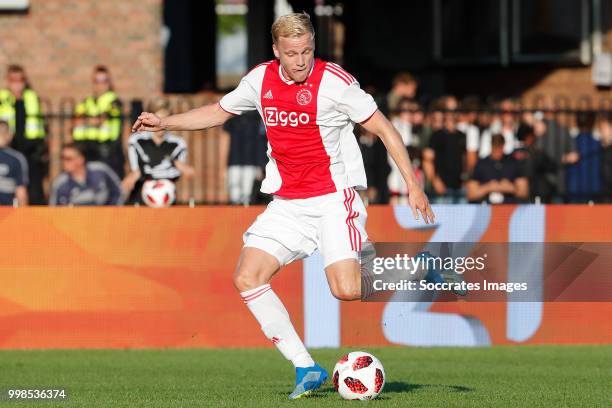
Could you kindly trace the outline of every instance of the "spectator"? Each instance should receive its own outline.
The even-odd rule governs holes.
[[[28,175],[27,161],[22,154],[10,148],[11,135],[7,121],[0,121],[0,206],[13,205],[16,199],[17,206],[24,206],[28,204],[28,195],[27,191]]]
[[[422,151],[429,146],[429,141],[434,131],[432,124],[433,120],[433,114],[425,114],[422,107],[419,103],[413,103],[414,108],[411,119],[411,132],[418,143],[415,147]],[[437,122],[439,123],[443,123],[443,117],[442,112],[438,112],[442,119]],[[442,128],[441,124],[437,129]]]
[[[533,111],[524,111],[521,115],[521,119],[517,131],[516,138],[519,143],[524,143],[528,133],[533,131],[535,121],[535,117]]]
[[[54,180],[50,200],[50,206],[77,206],[88,205],[92,206],[111,205],[119,205],[123,202],[119,180],[117,176],[104,162],[87,162],[85,155],[85,146],[77,143],[66,144],[62,149],[62,160],[63,172]]]
[[[414,139],[413,140],[417,142],[416,146],[420,151],[424,147],[428,145],[429,139],[431,131],[427,125],[426,127],[426,118],[422,108],[419,103],[412,103],[413,110],[411,116],[411,133]]]
[[[432,111],[429,120],[429,125],[432,134],[435,132],[444,128],[445,118],[444,112],[445,110],[444,104],[439,100],[432,103]]]
[[[463,201],[464,193],[462,189],[462,179],[464,168],[466,149],[466,139],[465,134],[456,129],[456,113],[452,112],[448,112],[444,114],[444,127],[434,132],[431,137],[429,147],[425,150],[423,155],[424,159],[423,167],[426,175],[431,182],[435,195],[433,199],[435,203],[459,203]]]
[[[370,203],[384,204],[389,202],[389,190],[387,184],[387,180],[390,170],[387,158],[387,151],[381,139],[361,126],[355,125],[355,131],[360,149],[363,157],[365,170],[368,183],[368,189],[365,193],[365,198]]]
[[[188,147],[184,140],[178,136],[165,131],[155,132],[145,132],[133,133],[128,140],[128,153],[130,172],[122,182],[123,193],[128,198],[127,202],[131,204],[144,204],[142,197],[142,187],[145,181],[152,180],[166,179],[176,182],[183,175],[190,179],[195,173],[194,168],[187,164]],[[169,107],[166,102],[160,102],[152,110],[158,117],[163,118],[170,115]]]
[[[501,134],[504,138],[504,154],[508,155],[511,154],[518,145],[516,135],[518,128],[515,117],[516,116],[515,105],[513,101],[509,99],[501,101],[500,108],[501,109],[500,118],[494,121],[487,130],[483,131],[481,136],[479,150],[479,158],[485,158],[491,154],[492,148],[491,142],[493,134]]]
[[[418,87],[418,83],[412,75],[406,72],[403,72],[396,75],[393,80],[391,89],[387,96],[385,103],[380,103],[379,105],[382,109],[383,113],[388,114],[398,110],[399,102],[403,99],[415,100]]]
[[[609,116],[605,115],[599,119],[597,129],[603,146],[602,159],[602,176],[603,190],[606,202],[612,202],[612,125]]]
[[[477,114],[477,106],[472,103],[466,103],[461,106],[461,110],[457,124],[457,129],[466,135],[466,164],[468,172],[471,172],[475,165],[478,159],[478,152],[480,144],[480,129],[476,126]]]
[[[514,203],[528,199],[528,180],[524,175],[519,162],[510,156],[504,154],[504,148],[506,140],[502,134],[494,134],[491,139],[491,156],[478,160],[471,177],[467,184],[467,197],[469,201],[473,203],[480,202],[487,202],[491,204]]]
[[[477,120],[476,122],[479,129],[481,135],[492,126],[494,122],[494,118],[490,110],[481,110],[477,115]]]
[[[440,102],[442,106],[442,108],[446,111],[453,111],[453,112],[457,111],[459,107],[459,103],[456,97],[452,95],[447,95],[440,98]]]
[[[536,142],[537,134],[542,134],[545,128],[543,122],[535,123],[536,128],[524,126],[523,131],[523,135],[524,147],[517,149],[512,156],[522,164],[523,174],[527,177],[529,186],[530,202],[538,201],[544,203],[551,203],[555,188],[556,172],[557,168],[556,163],[543,151],[538,147]]]
[[[123,178],[125,161],[122,142],[122,108],[119,100],[113,89],[110,72],[106,66],[95,66],[92,79],[93,83],[93,94],[77,105],[75,109],[75,120],[73,130],[73,141],[82,142],[86,148],[86,153],[89,160],[98,160],[107,164],[119,177]]]
[[[227,180],[230,202],[234,204],[241,204],[245,205],[250,203],[256,181],[263,178],[263,168],[266,162],[267,142],[263,125],[258,112],[254,111],[230,118],[223,126],[224,131],[229,135],[228,168]]]
[[[554,113],[550,111],[545,113],[536,112],[535,116],[535,122],[543,122],[546,129],[542,136],[537,138],[538,147],[542,149],[545,153],[555,161],[557,165],[557,172],[555,184],[556,192],[556,196],[566,198],[566,190],[565,171],[567,166],[576,163],[579,158],[574,140],[571,136],[567,128],[558,123],[554,118]]]
[[[404,98],[399,102],[397,110],[390,115],[391,122],[401,136],[403,141],[406,146],[416,146],[419,144],[418,135],[415,135],[412,130],[413,126],[413,117],[417,108],[417,104],[406,98]]]
[[[568,200],[572,203],[584,203],[601,199],[602,189],[602,157],[603,151],[601,141],[594,139],[593,130],[595,118],[594,112],[577,112],[576,119],[579,132],[575,139],[575,144],[580,158],[577,162],[567,165],[566,174],[566,181]]]
[[[45,196],[43,186],[43,181],[48,171],[48,161],[44,122],[41,116],[40,102],[38,97],[31,87],[24,68],[18,65],[9,65],[6,76],[7,88],[0,90],[0,119],[9,123],[10,131],[13,135],[11,146],[26,158],[29,173],[28,196],[30,204],[45,205]]]

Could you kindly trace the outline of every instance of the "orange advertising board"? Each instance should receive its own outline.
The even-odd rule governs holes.
[[[0,251],[0,349],[36,348],[256,347],[270,345],[231,284],[231,277],[242,243],[242,233],[264,208],[220,207],[176,208],[160,210],[127,208],[42,208],[0,209],[0,229],[2,236]],[[539,310],[539,323],[529,336],[518,341],[509,335],[509,309],[506,303],[449,303],[432,303],[426,312],[430,315],[456,314],[480,320],[492,344],[517,343],[612,343],[612,330],[609,319],[612,314],[612,302],[574,302],[544,303]],[[581,241],[610,242],[611,206],[545,207],[544,237],[547,242]],[[386,303],[341,303],[338,322],[339,346],[399,344],[384,324]],[[369,207],[368,232],[374,241],[429,241],[440,227],[424,228],[407,228],[398,221],[398,210],[391,207]],[[273,286],[287,307],[298,332],[303,333],[305,324],[304,264],[300,260],[283,269],[273,281]],[[479,239],[484,242],[505,242],[512,227],[516,207],[492,207],[488,222]],[[527,219],[525,228],[531,228]]]

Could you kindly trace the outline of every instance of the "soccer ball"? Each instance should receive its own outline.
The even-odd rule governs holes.
[[[144,182],[142,190],[142,198],[145,204],[149,207],[156,208],[168,207],[175,201],[175,185],[172,181],[165,179],[161,179],[159,180],[149,180]]]
[[[334,386],[342,398],[349,400],[368,400],[376,398],[381,392],[385,383],[385,374],[384,369],[380,361],[374,355],[361,351],[356,351],[343,356],[336,364],[333,371],[333,380]]]

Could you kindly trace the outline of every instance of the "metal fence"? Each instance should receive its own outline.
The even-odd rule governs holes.
[[[189,164],[195,168],[194,178],[180,180],[177,185],[177,202],[182,203],[194,202],[198,204],[228,204],[226,181],[227,158],[229,146],[229,140],[220,127],[204,131],[186,132],[176,132],[185,139],[189,147]],[[612,118],[612,98],[601,98],[597,99],[588,97],[572,98],[564,96],[551,97],[545,96],[538,96],[529,100],[514,100],[512,113],[515,117],[518,125],[526,115],[540,112],[559,124],[559,128],[575,133],[577,128],[576,118],[578,113],[591,110],[598,118]],[[55,104],[45,100],[41,101],[48,133],[49,159],[49,175],[51,180],[61,172],[60,147],[71,139],[75,100],[66,97]],[[130,126],[142,110],[146,110],[160,100],[155,99],[146,101],[134,100],[124,103],[122,119],[123,133],[122,137],[125,147],[130,134]],[[209,95],[189,97],[179,96],[163,98],[169,103],[172,113],[183,112],[201,105],[217,101],[221,95]],[[471,106],[470,111],[493,120],[508,112],[501,109],[498,102],[489,101],[474,104],[474,98],[468,98],[465,104],[459,101],[459,107]],[[441,109],[433,102],[427,106],[417,105],[424,115],[426,123]],[[600,199],[605,200],[612,198],[607,196],[608,192],[604,190]],[[566,197],[556,197],[558,201],[567,201]],[[612,143],[612,139],[603,143]]]
[[[218,204],[228,203],[225,185],[226,160],[229,142],[220,127],[204,131],[186,132],[175,132],[187,141],[189,149],[188,162],[195,168],[195,174],[193,178],[179,180],[177,184],[177,202],[181,203]],[[61,147],[71,139],[74,114],[75,100],[66,98],[59,101],[56,108],[47,101],[42,101],[44,112],[51,112],[44,115],[46,125],[49,151],[49,177],[52,181],[61,171]],[[148,101],[134,100],[122,104],[123,108],[122,121],[122,138],[125,149],[131,132],[131,125],[139,114],[157,102],[153,99]],[[184,112],[206,103],[214,102],[219,99],[215,95],[195,97],[171,97],[166,99],[169,104],[172,113]]]

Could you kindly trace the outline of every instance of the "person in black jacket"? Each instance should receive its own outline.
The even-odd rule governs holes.
[[[524,146],[518,149],[513,153],[513,157],[518,160],[522,165],[524,175],[527,177],[529,184],[529,198],[531,202],[538,200],[543,203],[550,203],[556,190],[555,185],[557,170],[557,163],[542,149],[537,146],[536,141],[536,134],[533,127],[524,126],[522,135]]]
[[[230,118],[223,126],[223,130],[229,135],[227,182],[230,203],[243,205],[252,204],[257,198],[258,185],[263,178],[264,169],[267,159],[266,155],[267,143],[264,126],[257,112],[254,111]]]
[[[605,202],[610,203],[612,202],[612,128],[611,119],[607,114],[598,120],[597,128],[603,147],[602,157],[601,160],[602,170],[603,198]]]
[[[491,139],[491,154],[483,159],[479,159],[467,184],[467,199],[472,203],[477,203],[486,202],[490,204],[504,204],[521,202],[528,198],[529,188],[527,179],[524,175],[522,167],[520,163],[510,155],[504,155],[505,137],[501,134],[494,134]]]
[[[355,128],[355,132],[362,155],[368,184],[368,188],[365,194],[369,203],[383,204],[389,202],[390,194],[387,183],[387,179],[391,169],[388,163],[387,155],[387,151],[382,141],[378,137],[357,124]]]

